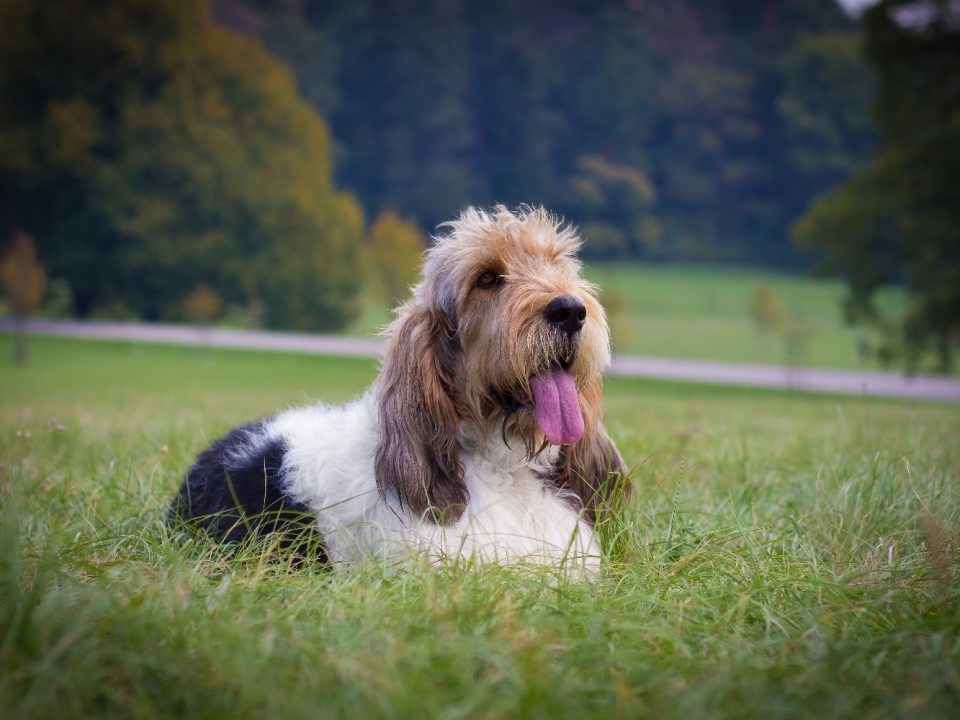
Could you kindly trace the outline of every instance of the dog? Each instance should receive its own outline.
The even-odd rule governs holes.
[[[386,349],[376,381],[362,397],[343,406],[316,405],[286,410],[276,416],[235,429],[199,455],[170,507],[169,517],[225,541],[243,540],[250,532],[281,531],[297,518],[307,517],[320,536],[327,561],[340,568],[370,556],[395,564],[417,555],[430,561],[533,562],[595,572],[602,554],[593,526],[618,490],[627,487],[624,461],[601,424],[601,377],[610,360],[609,329],[594,287],[580,276],[578,231],[539,207],[514,210],[498,206],[488,211],[471,207],[443,226],[425,255],[421,278],[386,330]]]

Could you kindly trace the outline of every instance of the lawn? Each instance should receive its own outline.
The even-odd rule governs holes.
[[[869,332],[847,326],[842,319],[842,303],[845,291],[842,284],[799,275],[786,275],[760,270],[682,265],[651,265],[596,263],[587,267],[587,276],[604,290],[607,302],[619,308],[611,314],[615,349],[621,353],[692,359],[779,364],[788,363],[787,344],[784,333],[760,333],[751,316],[749,304],[752,291],[761,283],[773,289],[786,322],[802,330],[803,341],[792,361],[796,364],[824,367],[862,367],[857,345],[861,336],[875,345],[877,338]],[[391,317],[383,302],[367,296],[359,319],[346,331],[350,334],[370,336]],[[880,306],[895,310],[903,307],[904,298],[901,293],[889,291],[880,296]],[[876,361],[868,360],[866,367],[878,368]]]
[[[606,423],[635,471],[636,492],[624,512],[601,528],[608,557],[601,577],[591,583],[568,583],[546,573],[519,569],[414,567],[390,576],[373,564],[335,575],[318,565],[296,566],[260,545],[235,553],[170,535],[162,514],[191,458],[209,439],[231,426],[296,402],[344,400],[364,388],[376,371],[371,361],[57,340],[33,340],[30,367],[11,367],[9,337],[0,337],[0,703],[5,718],[98,717],[316,718],[321,717],[763,717],[955,717],[960,703],[960,582],[957,571],[960,509],[960,408],[615,379],[606,384]]]
[[[843,322],[842,307],[845,290],[841,283],[756,270],[689,266],[647,266],[606,264],[589,268],[587,275],[606,292],[618,295],[622,310],[611,314],[615,347],[625,353],[695,359],[781,364],[788,363],[786,329],[792,326],[802,338],[792,360],[793,364],[828,367],[861,367],[858,345],[861,336],[873,345],[878,338],[863,329],[852,328]],[[778,332],[760,333],[750,311],[750,298],[756,287],[762,284],[771,288],[780,306],[784,327]],[[899,292],[886,292],[879,297],[879,306],[892,310],[901,308],[905,299]],[[871,359],[866,366],[878,367]]]

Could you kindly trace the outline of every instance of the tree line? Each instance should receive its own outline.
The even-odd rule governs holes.
[[[368,213],[391,206],[429,229],[468,203],[542,203],[563,213],[583,228],[591,255],[612,258],[721,260],[800,268],[810,263],[791,246],[789,228],[814,197],[836,186],[869,160],[877,144],[868,109],[875,82],[859,51],[860,34],[834,0],[781,0],[759,4],[745,0],[483,0],[358,0],[348,3],[254,0],[214,0],[215,15],[225,24],[259,38],[294,70],[302,93],[332,125],[337,157],[337,179],[357,195]]]
[[[802,269],[817,260],[851,281],[850,318],[888,326],[891,354],[908,344],[949,357],[956,342],[956,284],[944,268],[956,268],[956,155],[955,93],[957,19],[948,0],[885,0],[867,14],[862,31],[830,0],[780,0],[760,6],[747,0],[485,0],[357,0],[349,3],[243,0],[124,0],[92,6],[80,0],[0,0],[0,233],[34,239],[54,289],[68,285],[76,313],[173,320],[237,307],[267,326],[318,329],[340,328],[357,313],[362,278],[373,278],[386,302],[402,294],[424,240],[422,233],[468,204],[543,203],[581,225],[589,257],[647,260],[718,260]],[[870,302],[875,288],[894,281],[912,287],[917,301],[906,320],[881,317]],[[931,18],[916,17],[919,6],[933,8]],[[927,239],[940,249],[914,252]]]

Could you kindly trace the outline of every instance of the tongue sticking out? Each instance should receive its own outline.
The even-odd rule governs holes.
[[[529,378],[534,397],[536,418],[540,428],[550,442],[559,445],[567,445],[575,443],[583,435],[584,425],[574,380],[570,374],[560,369],[555,369]]]

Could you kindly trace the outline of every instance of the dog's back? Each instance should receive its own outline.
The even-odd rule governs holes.
[[[282,533],[285,546],[304,539],[304,535],[314,531],[313,515],[307,506],[286,495],[282,481],[283,463],[286,450],[284,440],[279,437],[269,437],[265,432],[265,422],[259,421],[234,429],[200,453],[189,471],[168,511],[168,519],[188,526],[218,540],[237,542],[247,539],[252,533]]]

